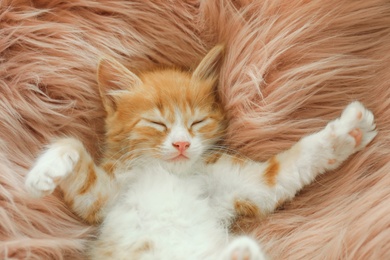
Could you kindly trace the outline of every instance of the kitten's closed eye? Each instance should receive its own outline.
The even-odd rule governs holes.
[[[202,118],[202,119],[194,121],[191,125],[191,127],[193,127],[199,125],[207,120],[207,118]]]
[[[163,123],[158,121],[148,121],[151,123],[157,125],[162,126],[166,128],[168,127]]]
[[[149,125],[163,131],[167,130],[168,128],[166,124],[160,121],[144,118],[142,119]]]

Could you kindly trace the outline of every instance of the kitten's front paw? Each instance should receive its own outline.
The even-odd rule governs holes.
[[[231,242],[223,253],[221,259],[222,260],[261,260],[266,259],[266,258],[260,247],[258,243],[252,239],[244,236],[242,237],[237,238]]]
[[[376,127],[374,120],[374,115],[359,102],[355,101],[348,105],[344,110],[340,118],[344,123],[350,127],[349,135],[355,139],[355,151],[359,151],[369,144],[374,138],[377,134]]]
[[[329,135],[334,154],[334,158],[328,160],[331,162],[345,159],[350,155],[362,149],[370,143],[378,132],[375,129],[374,117],[371,111],[367,110],[360,102],[356,101],[349,104],[344,110],[339,118],[329,123],[325,129]]]
[[[70,139],[62,139],[52,144],[38,159],[33,167],[27,175],[25,185],[30,194],[35,197],[40,197],[52,193],[56,187],[74,168],[80,157],[78,150],[72,145],[74,139],[68,138]]]

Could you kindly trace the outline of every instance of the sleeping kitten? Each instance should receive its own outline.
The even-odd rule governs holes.
[[[265,255],[258,243],[250,237],[231,234],[232,224],[240,222],[240,218],[266,216],[284,201],[292,199],[297,191],[314,180],[317,175],[336,168],[352,154],[364,148],[376,135],[373,115],[358,102],[354,102],[347,106],[339,118],[329,123],[323,130],[303,138],[289,150],[276,155],[265,162],[255,162],[225,153],[216,145],[223,137],[226,126],[223,109],[218,102],[215,92],[219,65],[223,56],[221,47],[217,46],[211,50],[192,74],[174,69],[158,70],[136,75],[113,59],[102,59],[98,68],[98,81],[103,104],[107,113],[106,124],[106,146],[102,163],[97,166],[81,142],[73,138],[62,138],[49,145],[28,174],[26,180],[26,186],[33,195],[40,197],[51,193],[58,185],[63,191],[65,200],[72,209],[88,223],[100,225],[98,238],[90,244],[89,258],[97,259],[266,259]]]

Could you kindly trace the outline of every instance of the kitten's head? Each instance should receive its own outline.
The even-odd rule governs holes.
[[[108,156],[120,161],[143,159],[141,163],[157,163],[176,169],[184,169],[190,166],[196,161],[222,137],[225,129],[225,122],[222,108],[216,97],[216,87],[218,72],[223,50],[222,46],[217,46],[208,53],[193,73],[190,73],[175,69],[157,70],[136,75],[113,59],[102,59],[99,64],[98,71],[98,82],[103,103],[107,113],[106,123]]]

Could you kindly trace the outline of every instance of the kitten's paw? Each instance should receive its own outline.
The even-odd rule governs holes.
[[[349,134],[351,136],[355,139],[355,151],[359,151],[369,144],[374,138],[377,134],[376,127],[374,120],[374,115],[359,102],[355,101],[348,105],[344,110],[340,118],[345,124],[349,125],[350,129]]]
[[[375,129],[374,117],[371,111],[367,109],[359,102],[355,101],[348,105],[344,110],[339,118],[329,123],[325,129],[329,135],[335,158],[329,159],[330,163],[339,159],[344,160],[350,155],[362,149],[370,143],[378,132]]]
[[[254,240],[248,237],[243,236],[243,237],[236,238],[236,239],[231,242],[223,253],[221,259],[222,260],[261,260],[266,259],[265,255],[262,251],[258,243]]]
[[[50,145],[48,149],[40,156],[33,167],[27,175],[25,183],[28,192],[35,197],[40,197],[52,193],[56,187],[74,168],[80,157],[79,152],[74,146],[74,139],[69,138],[67,139],[62,139]]]

